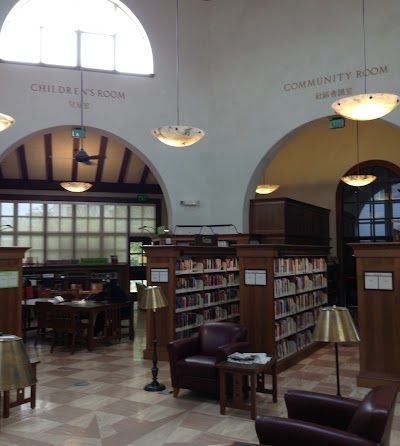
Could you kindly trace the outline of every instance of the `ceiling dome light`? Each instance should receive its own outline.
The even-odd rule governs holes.
[[[15,123],[15,120],[11,117],[5,114],[1,113],[0,114],[0,131],[2,131],[8,128]]]
[[[179,0],[176,0],[176,106],[177,118],[176,125],[164,126],[152,130],[152,134],[161,142],[167,145],[175,147],[186,147],[196,143],[204,137],[205,133],[203,130],[193,127],[185,126],[180,125],[180,109],[179,80],[179,66],[180,68],[179,60]]]
[[[370,184],[374,181],[376,180],[376,176],[372,175],[367,175],[358,174],[354,175],[351,175],[345,176],[341,178],[342,181],[350,186],[359,187],[365,186]]]
[[[273,192],[279,188],[279,185],[260,184],[261,185],[258,185],[256,189],[256,193],[261,194],[269,194]]]
[[[92,183],[82,182],[63,182],[59,184],[66,190],[70,192],[84,192],[86,191],[92,187]]]
[[[199,141],[205,135],[204,131],[197,128],[184,126],[164,126],[152,130],[153,135],[160,141],[167,145],[178,147],[184,147],[189,146]]]
[[[394,94],[380,93],[375,93],[362,94],[348,97],[338,100],[332,104],[332,107],[335,112],[349,119],[364,121],[376,119],[386,115],[395,109],[400,104],[400,97]]]

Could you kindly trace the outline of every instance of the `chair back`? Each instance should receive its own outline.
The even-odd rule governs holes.
[[[78,314],[76,309],[72,307],[67,307],[54,304],[49,309],[48,316],[49,314],[49,319],[50,327],[57,333],[72,334],[76,334],[78,330]]]
[[[213,322],[202,325],[199,329],[199,340],[201,353],[208,356],[217,356],[217,349],[223,345],[235,342],[245,341],[247,336],[247,328],[238,324],[230,322]]]
[[[54,305],[52,302],[41,302],[39,301],[35,303],[35,306],[37,310],[37,328],[40,329],[52,328],[50,324],[50,321],[49,312]]]
[[[394,412],[397,394],[397,389],[392,386],[377,386],[370,391],[363,400],[354,414],[348,427],[347,431],[377,443],[383,446],[389,446],[390,435]]]
[[[121,339],[121,307],[115,304],[114,305],[107,307],[105,311],[104,336],[108,339]]]

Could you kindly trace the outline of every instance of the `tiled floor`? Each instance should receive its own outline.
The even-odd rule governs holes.
[[[182,389],[178,398],[174,399],[170,393],[169,366],[167,362],[159,362],[159,380],[168,387],[162,394],[143,391],[143,386],[151,381],[151,362],[141,358],[144,345],[144,331],[143,314],[139,314],[134,343],[127,341],[90,352],[82,348],[72,355],[61,347],[57,347],[52,355],[48,343],[44,342],[35,349],[32,338],[27,341],[28,353],[39,355],[41,362],[38,366],[38,391],[36,408],[32,410],[28,404],[12,409],[9,419],[0,418],[0,445],[37,446],[53,445],[74,446],[156,446],[160,445],[225,446],[231,445],[234,439],[258,444],[253,422],[247,412],[229,409],[224,417],[219,414],[219,402]],[[334,347],[329,345],[278,376],[279,394],[278,403],[272,403],[270,395],[257,395],[258,414],[286,416],[283,400],[284,391],[291,388],[313,390],[331,394],[336,394],[336,382],[334,352]],[[341,391],[343,395],[360,399],[370,390],[355,386],[358,369],[357,347],[340,346]],[[390,446],[400,445],[400,401],[397,405]]]

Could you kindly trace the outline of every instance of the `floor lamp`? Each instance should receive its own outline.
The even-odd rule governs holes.
[[[168,303],[161,287],[155,286],[149,286],[143,290],[141,299],[140,304],[140,308],[144,310],[148,310],[149,309],[153,310],[153,366],[151,370],[153,379],[151,383],[146,385],[143,390],[155,392],[156,391],[161,391],[165,389],[165,385],[158,383],[157,378],[158,372],[157,361],[158,363],[157,354],[156,322],[156,309],[166,307]]]
[[[331,306],[333,307],[329,307],[321,308],[321,310],[314,329],[313,336],[314,341],[329,342],[335,342],[336,371],[337,383],[337,395],[341,396],[340,390],[339,367],[338,344],[340,342],[359,342],[360,338],[352,318],[348,309],[344,307]]]

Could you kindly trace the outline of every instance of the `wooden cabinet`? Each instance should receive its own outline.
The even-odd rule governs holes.
[[[23,271],[24,279],[29,279],[34,281],[38,287],[50,288],[58,290],[67,290],[71,288],[71,284],[80,286],[82,290],[92,290],[92,285],[110,279],[116,279],[128,298],[130,294],[129,269],[129,264],[108,264],[106,265],[52,265],[30,266],[24,266]]]
[[[353,249],[356,258],[357,278],[358,310],[358,323],[360,338],[360,372],[358,378],[358,386],[371,387],[384,384],[395,385],[400,391],[400,347],[398,343],[400,322],[400,243],[392,242],[390,243],[369,243],[349,244]]]
[[[319,245],[328,246],[330,241],[329,234],[329,210],[324,208],[287,198],[275,198],[270,199],[255,199],[250,201],[250,213],[249,222],[250,232],[253,237],[257,237],[262,243]]]
[[[228,320],[237,321],[239,317],[239,266],[234,248],[170,246],[144,246],[147,259],[147,285],[156,285],[162,287],[168,301],[168,307],[156,311],[158,355],[163,360],[168,360],[166,346],[169,341],[193,335],[199,326],[206,322]],[[152,314],[147,316],[146,323],[146,348],[143,356],[149,360],[152,356],[153,340],[152,336],[153,330]],[[165,278],[167,274],[167,281],[158,278],[159,274]]]
[[[0,332],[14,335],[22,337],[22,301],[23,297],[22,286],[22,260],[28,247],[0,247],[0,274],[1,278],[0,295]]]
[[[277,370],[283,370],[307,355],[317,347],[312,338],[312,331],[321,306],[328,303],[326,261],[329,251],[329,247],[317,246],[285,245],[242,245],[236,247],[240,268],[240,322],[249,327],[249,338],[253,351],[265,352],[269,355],[278,357]],[[262,275],[265,273],[266,283],[255,284],[246,279],[254,273]]]

